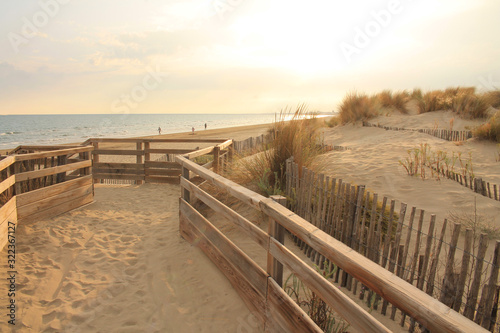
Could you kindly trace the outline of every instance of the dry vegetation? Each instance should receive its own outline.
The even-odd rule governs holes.
[[[312,167],[315,159],[322,151],[322,145],[321,134],[319,130],[321,123],[312,113],[308,111],[305,105],[301,105],[293,112],[288,109],[282,111],[279,118],[273,125],[272,131],[274,138],[269,145],[250,157],[245,158],[243,163],[235,163],[235,168],[230,172],[229,177],[240,184],[247,185],[253,184],[260,193],[264,195],[283,194],[286,174],[285,173],[286,162],[291,156],[301,169],[303,166]]]
[[[392,92],[391,90],[385,90],[371,96],[363,93],[351,92],[345,96],[339,108],[339,114],[337,118],[332,118],[328,124],[329,128],[335,126],[339,123],[345,124],[373,118],[384,113],[388,109],[396,110],[405,114],[409,113],[408,104],[412,100],[416,101],[418,113],[448,110],[455,112],[460,117],[466,119],[486,119],[485,123],[473,131],[475,137],[500,142],[500,111],[488,119],[492,108],[500,108],[500,90],[492,91],[485,93],[477,93],[475,87],[452,87],[444,90],[435,90],[422,93],[421,89],[416,88],[411,93],[407,91]],[[452,123],[449,128],[452,129]]]

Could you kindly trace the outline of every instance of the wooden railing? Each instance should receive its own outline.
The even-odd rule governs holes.
[[[90,139],[85,142],[94,146],[93,157],[93,177],[96,183],[100,183],[106,180],[124,180],[133,181],[137,184],[145,183],[179,183],[180,167],[177,163],[166,158],[171,155],[188,154],[193,158],[197,156],[212,154],[213,160],[210,166],[217,169],[224,165],[225,161],[232,156],[232,141],[223,139],[212,140],[208,139]],[[216,145],[204,148],[162,148],[161,144],[194,144],[215,143]],[[114,161],[105,161],[106,156],[115,156]]]
[[[29,220],[57,215],[93,201],[93,188],[91,172],[92,162],[90,156],[93,146],[70,148],[66,146],[62,149],[49,151],[47,147],[35,147],[27,147],[23,154],[8,156],[0,161],[0,250],[7,243],[7,229],[8,222],[16,224],[20,221]]]
[[[395,275],[345,245],[273,200],[262,196],[194,163],[185,157],[179,156],[175,159],[182,167],[180,210],[180,232],[185,239],[199,247],[214,262],[230,281],[254,315],[258,318],[261,328],[268,331],[317,332],[321,330],[284,291],[281,287],[282,283],[283,264],[289,269],[355,329],[364,332],[389,332],[386,328],[344,294],[335,286],[303,261],[296,257],[284,242],[284,231],[286,230],[323,256],[369,288],[400,309],[432,332],[488,332],[481,327]],[[189,203],[194,197],[235,224],[267,252],[267,268],[265,271],[222,233]],[[232,196],[263,213],[270,220],[267,233],[240,215],[191,182],[189,178],[191,173],[195,174],[225,191]]]

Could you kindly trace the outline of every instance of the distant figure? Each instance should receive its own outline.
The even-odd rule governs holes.
[[[192,129],[192,135],[194,135],[195,130],[193,126]]]
[[[161,134],[161,127],[158,127],[158,130],[160,136]]]
[[[204,124],[205,127],[205,131],[207,128],[207,123],[205,123],[205,126]]]

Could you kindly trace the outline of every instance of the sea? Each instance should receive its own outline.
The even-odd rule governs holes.
[[[90,138],[117,138],[146,136],[158,134],[158,127],[161,127],[162,134],[190,132],[194,126],[195,130],[203,130],[207,123],[207,129],[214,129],[231,127],[273,123],[276,116],[273,112],[263,114],[78,114],[56,115],[0,115],[0,150],[6,150],[14,148],[20,145],[53,145],[69,143],[80,143]]]

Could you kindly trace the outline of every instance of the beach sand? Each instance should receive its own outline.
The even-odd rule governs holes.
[[[19,225],[16,233],[17,245],[17,320],[15,329],[24,332],[224,332],[250,331],[255,327],[251,314],[227,280],[201,251],[181,238],[178,231],[178,201],[180,190],[176,185],[145,184],[140,186],[96,186],[94,203],[54,218]],[[325,129],[325,141],[334,145],[350,147],[345,151],[332,151],[321,157],[325,173],[359,185],[365,185],[370,190],[435,214],[442,220],[451,211],[469,209],[476,199],[478,211],[491,216],[499,226],[500,202],[483,197],[450,180],[424,180],[409,176],[397,162],[406,156],[406,150],[427,142],[432,148],[473,154],[475,173],[495,184],[500,184],[500,163],[495,160],[499,148],[494,144],[470,140],[460,145],[415,132],[401,132],[349,125]],[[402,127],[433,128],[437,120],[446,128],[450,116],[445,113],[430,113],[423,115],[401,116],[397,114],[380,117],[370,122]],[[180,138],[231,138],[240,140],[265,133],[270,125],[259,125],[232,129],[199,131],[194,134],[188,133],[160,136]],[[265,267],[265,252],[215,214],[210,216],[211,221],[222,228],[234,242]],[[0,323],[0,331],[6,332],[11,329],[4,318]],[[455,120],[455,129],[470,125],[468,122]],[[0,286],[2,300],[7,293],[7,286],[4,282]],[[253,221],[263,220],[255,214]],[[4,248],[2,258],[8,257]],[[389,325],[385,318],[378,319]]]

